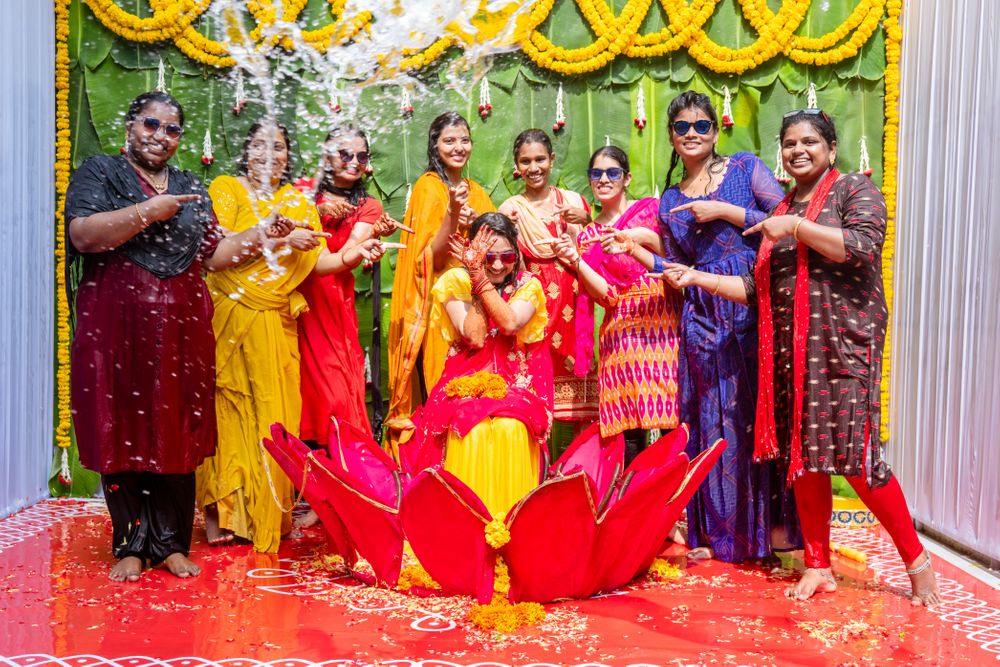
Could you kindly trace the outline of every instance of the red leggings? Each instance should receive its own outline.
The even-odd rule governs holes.
[[[830,564],[829,544],[830,540],[830,521],[832,510],[832,492],[830,475],[807,471],[794,482],[794,494],[804,542],[806,568],[828,568]],[[913,525],[902,490],[895,477],[882,487],[870,489],[864,476],[844,476],[860,498],[887,530],[906,566],[910,566],[920,555],[923,549]]]

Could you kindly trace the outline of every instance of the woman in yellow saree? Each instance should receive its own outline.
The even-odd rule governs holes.
[[[423,403],[441,375],[449,345],[440,332],[428,330],[431,303],[430,292],[438,277],[458,263],[449,257],[448,237],[453,233],[466,234],[470,224],[478,215],[496,210],[486,192],[479,184],[461,176],[472,152],[472,141],[468,122],[456,112],[445,112],[432,121],[428,137],[428,169],[414,184],[404,222],[414,233],[404,232],[400,241],[407,247],[399,252],[394,277],[388,337],[390,402],[387,421],[389,451],[396,457],[398,444],[409,441],[413,433],[412,412]]]
[[[259,445],[275,421],[297,433],[300,419],[299,358],[296,319],[307,303],[295,288],[313,271],[328,273],[349,269],[363,258],[376,259],[381,256],[381,245],[375,239],[333,255],[326,249],[313,199],[289,184],[289,145],[287,132],[283,126],[257,121],[245,139],[238,177],[220,176],[208,187],[219,223],[229,234],[244,231],[276,215],[289,219],[301,228],[291,233],[287,242],[268,253],[229,269],[211,274],[206,279],[214,305],[213,326],[216,338],[216,413],[218,424],[218,444],[215,455],[205,460],[197,470],[197,501],[206,512],[206,532],[210,544],[226,543],[237,537],[251,541],[256,551],[276,553],[281,535],[291,530],[292,484]]]

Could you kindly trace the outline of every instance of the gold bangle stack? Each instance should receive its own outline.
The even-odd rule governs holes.
[[[149,222],[143,215],[141,211],[137,202],[133,204],[140,222],[145,226],[148,226]]]
[[[797,234],[799,227],[805,219],[805,218],[800,217],[795,224],[793,228],[793,238],[797,241],[799,240]]]

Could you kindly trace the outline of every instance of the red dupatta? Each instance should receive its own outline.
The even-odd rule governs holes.
[[[759,310],[758,378],[759,396],[756,411],[754,461],[776,459],[780,454],[776,435],[774,381],[774,342],[773,313],[771,303],[771,256],[774,244],[766,235],[762,240],[755,268],[755,279]],[[805,366],[810,315],[809,300],[808,245],[798,242],[797,246],[795,291],[793,301],[793,397],[790,462],[788,480],[792,481],[803,472],[802,447],[802,424],[805,389]],[[804,217],[814,223],[825,204],[833,185],[841,174],[833,167],[821,180],[807,207]],[[787,213],[797,191],[794,187],[773,211],[772,217]]]

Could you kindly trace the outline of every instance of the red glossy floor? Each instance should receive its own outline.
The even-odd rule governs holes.
[[[149,571],[137,584],[113,584],[106,579],[110,525],[103,504],[95,501],[47,501],[0,521],[0,666],[203,667],[217,664],[231,667],[382,664],[438,666],[565,665],[1000,665],[1000,592],[940,557],[935,560],[945,603],[937,613],[910,606],[907,581],[890,542],[873,530],[835,530],[834,540],[867,553],[867,569],[839,560],[840,591],[805,602],[786,601],[781,592],[793,573],[715,563],[695,564],[671,557],[682,569],[681,576],[664,582],[645,580],[602,598],[548,605],[544,624],[506,636],[481,632],[464,620],[472,600],[413,596],[363,586],[344,574],[324,553],[321,529],[310,529],[302,539],[286,542],[277,558],[252,553],[249,546],[208,548],[199,529],[192,555],[206,570],[198,579],[181,581],[162,571]]]

